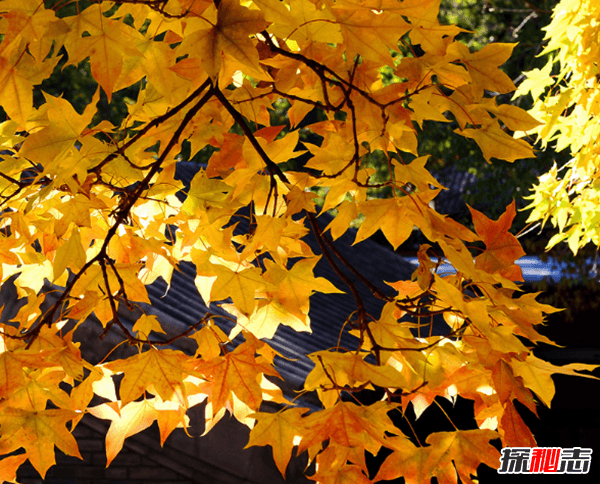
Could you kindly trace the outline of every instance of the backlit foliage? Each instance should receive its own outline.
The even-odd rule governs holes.
[[[416,131],[425,120],[458,122],[457,134],[474,140],[488,159],[514,160],[533,156],[528,142],[512,138],[511,130],[531,130],[540,124],[520,108],[497,104],[493,95],[516,89],[499,67],[510,57],[513,44],[491,44],[475,52],[454,39],[462,29],[438,23],[439,0],[190,0],[99,2],[4,0],[0,3],[0,101],[7,117],[0,127],[0,256],[3,284],[14,284],[24,305],[0,330],[0,454],[17,453],[2,460],[0,479],[14,480],[16,470],[27,458],[43,477],[54,462],[53,445],[69,455],[80,456],[71,431],[85,413],[111,421],[106,447],[109,465],[127,438],[157,421],[162,443],[175,428],[188,426],[187,409],[205,401],[207,430],[228,412],[252,428],[249,445],[272,445],[275,464],[284,473],[295,445],[317,463],[311,477],[318,482],[369,482],[403,476],[408,483],[470,481],[480,463],[497,468],[499,453],[489,442],[499,438],[503,445],[534,445],[535,439],[515,409],[516,400],[535,412],[536,399],[549,406],[554,395],[552,373],[576,374],[587,365],[554,366],[535,357],[530,348],[545,339],[535,328],[552,309],[519,292],[521,245],[509,231],[516,210],[513,203],[496,222],[472,209],[475,232],[436,212],[429,204],[442,189],[426,168],[427,156],[406,163],[402,156],[418,154]],[[353,295],[356,303],[337,321],[357,336],[355,347],[324,349],[309,355],[315,365],[303,388],[316,393],[323,409],[302,408],[302,398],[291,404],[271,381],[276,381],[275,352],[265,341],[283,324],[308,332],[310,297],[314,292],[337,293],[343,290]],[[222,317],[208,314],[177,335],[148,310],[132,326],[122,314],[150,302],[145,286],[160,278],[167,283],[183,261],[195,265],[197,291],[206,303],[224,301],[237,324],[228,335],[218,325]],[[358,243],[380,230],[395,249],[418,227],[433,245],[423,245],[418,253],[420,264],[411,281],[370,281],[340,255],[336,244],[360,213],[364,219],[355,237]],[[455,400],[456,395],[474,401],[474,428],[432,433],[423,441],[395,426],[389,415],[413,408],[417,417],[440,396]],[[67,66],[88,64],[98,87],[90,104],[77,111],[66,98],[33,92],[64,61]],[[82,356],[72,332],[89,324],[92,312],[107,333],[118,332],[136,352],[121,360],[111,355],[94,365]],[[174,177],[176,165],[204,150],[211,155],[183,198],[177,196],[185,186]],[[324,261],[333,265],[341,278],[333,282],[313,276],[318,255],[303,241],[312,230]],[[338,215],[323,232],[316,221],[315,188],[325,193],[323,210],[338,209]],[[368,314],[356,285],[360,280],[385,304],[381,314]],[[370,406],[342,398],[377,386],[384,397]],[[364,451],[375,455],[384,447],[391,451],[376,475],[369,476]],[[387,176],[377,174],[363,162],[372,151],[386,158]],[[271,125],[274,104],[288,102],[287,125]],[[182,340],[195,340],[198,350],[192,355],[166,346]],[[117,122],[98,109],[108,101],[126,114]],[[442,315],[449,327],[445,334],[433,335],[433,317]],[[369,199],[369,188],[389,187],[390,199]],[[446,258],[458,272],[437,274],[439,258]],[[279,413],[265,413],[264,400],[282,404]],[[290,160],[307,154],[293,171]],[[354,277],[337,269],[345,264]]]
[[[562,241],[566,241],[573,252],[591,242],[596,246],[600,245],[600,217],[598,209],[600,198],[598,188],[600,181],[600,148],[597,141],[600,136],[600,68],[598,64],[600,49],[598,41],[600,34],[600,4],[593,0],[574,1],[562,0],[554,10],[552,21],[545,29],[548,43],[542,54],[550,54],[546,66],[527,72],[527,79],[520,85],[516,95],[531,94],[536,102],[529,112],[544,123],[533,130],[538,136],[542,147],[551,144],[556,151],[569,150],[571,159],[560,167],[555,166],[540,178],[539,184],[534,187],[529,221],[549,221],[560,231],[549,240],[548,249]]]

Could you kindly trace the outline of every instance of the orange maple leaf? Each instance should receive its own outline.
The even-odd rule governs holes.
[[[203,375],[211,388],[213,410],[214,414],[218,413],[228,402],[232,403],[232,393],[251,409],[257,411],[262,401],[262,390],[259,382],[263,374],[275,376],[280,376],[264,355],[255,355],[265,344],[245,333],[246,341],[240,345],[233,351],[209,360],[199,360],[196,364],[194,369]]]
[[[516,214],[515,200],[507,208],[497,221],[493,221],[472,207],[468,207],[471,212],[476,231],[486,245],[486,250],[475,258],[476,267],[490,273],[498,273],[510,280],[517,281],[523,281],[521,269],[514,262],[526,254],[515,236],[510,233],[509,229]]]
[[[404,477],[407,484],[422,484],[429,481],[434,476],[442,483],[454,484],[458,482],[457,473],[463,483],[476,484],[470,477],[476,475],[477,468],[481,462],[493,468],[498,468],[500,454],[488,441],[498,438],[497,433],[490,430],[483,430],[477,429],[464,431],[459,430],[454,432],[435,432],[426,439],[427,447],[416,447],[406,439],[401,437],[389,439],[393,444],[394,451],[383,463],[375,480],[392,479],[399,477]]]

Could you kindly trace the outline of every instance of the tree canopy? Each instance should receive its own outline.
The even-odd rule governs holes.
[[[56,460],[49,447],[80,457],[72,431],[85,414],[112,421],[106,443],[108,465],[120,451],[126,438],[158,421],[162,443],[175,428],[188,426],[187,409],[206,401],[207,429],[228,413],[251,428],[249,445],[271,445],[276,466],[284,474],[294,448],[315,463],[311,476],[316,482],[372,482],[403,477],[407,483],[472,481],[480,464],[499,467],[499,451],[490,443],[499,439],[504,447],[536,444],[514,405],[518,401],[535,413],[537,402],[550,406],[554,393],[551,374],[577,375],[591,365],[554,366],[534,356],[531,350],[539,342],[552,343],[535,329],[554,308],[519,290],[522,274],[515,261],[525,253],[510,229],[515,213],[514,201],[496,221],[471,208],[474,231],[435,211],[431,203],[443,188],[427,170],[428,156],[419,153],[418,133],[425,122],[456,122],[455,134],[475,141],[486,159],[512,162],[534,156],[530,144],[511,133],[538,130],[541,122],[519,107],[497,102],[497,96],[515,91],[512,79],[500,68],[510,57],[515,44],[492,43],[473,51],[456,37],[466,30],[438,22],[439,0],[134,0],[130,1],[4,0],[0,3],[0,101],[6,117],[0,126],[0,257],[2,286],[13,284],[22,303],[18,313],[0,325],[0,454],[4,454],[0,479],[14,481],[16,470],[27,458],[43,477]],[[310,355],[315,367],[304,382],[303,392],[315,392],[322,408],[311,410],[276,387],[278,373],[268,341],[282,324],[310,332],[310,295],[316,292],[335,293],[343,290],[353,295],[356,305],[338,317],[343,329],[356,336],[354,347],[326,348]],[[395,249],[417,229],[430,241],[418,250],[419,266],[410,280],[387,281],[385,292],[342,257],[336,244],[357,217],[363,217],[353,243],[359,243],[380,230]],[[152,313],[146,286],[161,278],[167,284],[183,262],[195,265],[198,298],[225,305],[236,325],[227,335],[219,326],[221,317],[209,313],[182,333],[174,334]],[[474,402],[474,427],[432,432],[424,441],[394,425],[389,414],[413,409],[417,417],[440,396],[453,401],[457,395]],[[76,330],[92,323],[92,313],[105,333],[118,332],[135,352],[122,360],[111,354],[95,365],[80,350]],[[43,90],[49,79],[76,67],[94,88],[90,103],[76,92],[53,93]],[[175,177],[175,168],[202,153],[206,163],[187,188]],[[333,281],[315,277],[313,268],[321,257],[335,268],[345,265],[354,275]],[[385,305],[381,314],[369,314],[356,287],[359,280]],[[384,448],[389,454],[375,474],[366,464],[365,453],[378,454]],[[370,404],[359,401],[359,392],[378,387],[383,399]],[[168,346],[182,338],[197,342],[195,355]],[[332,208],[338,213],[323,232],[315,217]],[[444,317],[447,333],[433,334],[433,317]],[[303,240],[311,230],[321,249],[317,255]],[[457,272],[443,275],[436,269],[445,258]],[[265,412],[263,400],[281,405],[276,413]],[[285,103],[286,121],[274,114]],[[133,325],[125,319],[141,310]]]
[[[530,113],[543,122],[531,132],[537,134],[542,149],[551,144],[556,152],[567,151],[569,158],[560,166],[556,165],[540,178],[532,196],[530,221],[550,222],[559,230],[548,243],[549,248],[564,240],[574,253],[589,243],[600,246],[598,199],[599,157],[597,142],[599,130],[598,111],[598,102],[600,98],[598,56],[600,52],[597,41],[598,35],[597,19],[600,12],[600,4],[587,0],[582,2],[562,1],[557,5],[550,24],[545,28],[547,44],[543,53],[550,54],[545,66],[526,72],[526,79],[520,86],[516,96],[530,94],[535,101]]]

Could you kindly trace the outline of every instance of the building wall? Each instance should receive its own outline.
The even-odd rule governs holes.
[[[159,434],[156,424],[139,434],[126,439],[122,450],[106,469],[105,435],[109,425],[91,416],[84,417],[73,433],[78,443],[83,460],[65,455],[56,448],[57,465],[50,468],[43,480],[31,465],[27,463],[18,470],[17,481],[21,484],[162,484],[182,483],[219,484],[305,484],[309,482],[303,475],[304,461],[296,459],[290,463],[286,481],[278,472],[273,461],[270,447],[255,447],[243,449],[248,439],[248,429],[232,418],[222,420],[206,436],[200,437],[203,425],[198,424],[203,408],[199,406],[190,410],[192,425],[188,430],[193,437],[188,437],[182,429],[175,429],[161,449]]]

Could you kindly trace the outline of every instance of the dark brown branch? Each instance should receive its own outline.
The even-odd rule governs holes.
[[[349,288],[357,304],[358,314],[359,321],[361,318],[361,313],[365,316],[366,310],[363,301],[353,281],[345,274],[341,271],[331,256],[327,247],[324,242],[324,237],[318,224],[315,219],[314,214],[307,212],[307,216],[319,245],[320,249],[332,268],[340,278]]]
[[[170,338],[162,340],[159,339],[139,338],[132,335],[128,332],[125,334],[130,344],[147,344],[151,346],[162,346],[169,345],[181,338],[186,336],[203,324],[206,324],[207,321],[216,317],[222,318],[236,322],[228,317],[210,313],[206,313],[199,321],[190,326],[185,330]],[[224,345],[227,342],[220,342],[224,351],[227,351]]]
[[[294,59],[301,62],[314,71],[322,81],[331,83],[341,88],[344,86],[349,89],[357,92],[374,104],[381,108],[385,107],[385,105],[375,100],[365,91],[355,86],[350,82],[344,79],[328,67],[301,54],[287,51],[275,45],[268,32],[263,30],[262,34],[271,50],[286,57]],[[326,73],[327,73],[335,78],[329,78],[324,75]]]
[[[177,114],[212,84],[208,77],[205,82],[181,103],[166,113],[154,119],[147,124],[128,141],[125,143],[114,152],[109,155],[97,165],[92,168],[88,169],[88,173],[94,172],[99,176],[101,168],[114,159],[119,155],[123,156],[126,150],[149,131],[163,123],[173,116]],[[145,169],[149,167],[136,167],[140,169]]]
[[[375,351],[376,360],[378,365],[380,364],[380,352],[376,349],[377,344],[368,326],[366,309],[363,301],[354,282],[345,274],[341,271],[333,259],[323,240],[324,237],[318,224],[315,219],[314,214],[307,212],[307,216],[320,248],[323,254],[332,268],[340,278],[349,287],[357,306],[357,317],[358,327],[361,332],[361,334],[366,331],[368,336]]]
[[[327,246],[344,265],[349,270],[372,292],[374,296],[378,298],[387,302],[392,302],[395,298],[384,293],[366,278],[344,257],[330,240],[323,234],[322,239]]]
[[[121,329],[129,341],[130,334],[126,328],[125,328],[120,320],[114,297],[111,290],[108,278],[105,258],[101,258],[99,261],[101,268],[104,282],[111,309],[112,315],[112,319],[107,324],[103,332],[100,336],[100,339],[103,339],[104,337],[112,327],[116,323]]]
[[[238,112],[232,105],[226,97],[218,88],[214,88],[215,97],[217,98],[238,124],[256,151],[265,163],[269,172],[272,176],[277,175],[284,183],[289,183],[289,181],[279,167],[271,160],[257,140],[241,113]]]

